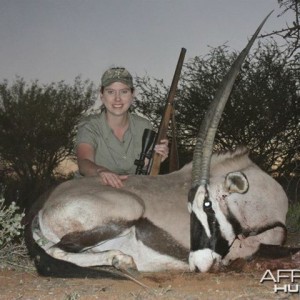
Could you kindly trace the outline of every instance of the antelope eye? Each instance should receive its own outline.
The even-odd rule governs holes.
[[[212,206],[212,202],[209,200],[205,200],[203,203],[203,208],[206,209],[213,207]]]

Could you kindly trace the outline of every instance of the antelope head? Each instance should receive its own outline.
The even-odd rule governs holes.
[[[216,191],[210,185],[210,165],[215,134],[225,106],[231,92],[233,85],[241,67],[250,49],[271,12],[262,22],[245,48],[238,56],[223,80],[201,124],[195,147],[193,158],[192,177],[192,185],[189,193],[188,208],[190,213],[191,227],[191,244],[189,260],[190,269],[202,272],[206,272],[216,263],[220,262],[223,257],[227,254],[235,238],[234,230],[220,209],[218,198],[232,192],[243,193],[247,192],[248,188],[248,182],[246,177],[240,172],[236,172],[227,174],[222,186],[222,190]]]

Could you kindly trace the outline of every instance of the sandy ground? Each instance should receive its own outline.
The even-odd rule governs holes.
[[[234,272],[217,274],[193,274],[189,273],[181,274],[162,273],[154,274],[144,274],[139,280],[151,288],[147,289],[142,287],[132,281],[120,281],[105,279],[66,279],[46,278],[40,277],[36,274],[32,273],[5,270],[1,272],[0,283],[1,299],[83,299],[184,299],[188,300],[205,299],[282,299],[288,295],[281,293],[276,295],[273,291],[273,285],[269,283],[263,285],[259,282],[264,272],[238,273]]]
[[[187,300],[210,299],[300,299],[300,255],[297,259],[289,262],[285,261],[278,266],[279,269],[294,269],[299,271],[299,279],[295,282],[298,292],[292,293],[278,292],[274,293],[274,284],[271,280],[260,284],[260,281],[267,269],[274,266],[274,261],[268,262],[257,260],[248,263],[240,262],[228,270],[222,272],[201,274],[197,273],[174,273],[170,272],[156,273],[144,273],[139,276],[138,280],[148,287],[143,287],[139,284],[130,280],[96,279],[63,279],[42,277],[37,274],[33,268],[29,270],[16,267],[4,268],[0,269],[0,299],[8,300],[13,299],[31,300],[41,299],[58,300],[95,299],[183,299]],[[290,235],[289,245],[300,246],[300,234]],[[289,279],[284,283],[289,284]]]
[[[205,299],[300,299],[300,293],[288,294],[283,292],[275,293],[273,282],[259,283],[264,273],[263,271],[241,272],[233,272],[214,274],[197,274],[187,273],[183,274],[169,273],[145,274],[139,279],[142,283],[147,285],[149,289],[140,286],[132,281],[125,280],[97,279],[63,279],[39,277],[37,274],[10,270],[5,270],[0,273],[0,299],[63,299],[67,300],[84,299],[184,299],[188,300]]]

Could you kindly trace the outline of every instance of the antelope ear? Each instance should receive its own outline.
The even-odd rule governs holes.
[[[242,194],[247,192],[249,188],[249,183],[247,178],[245,174],[241,172],[231,172],[226,175],[225,182],[225,187],[228,191],[230,193],[238,193]]]

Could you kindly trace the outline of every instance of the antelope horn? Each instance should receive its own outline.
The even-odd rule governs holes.
[[[238,56],[232,65],[226,76],[224,78],[213,100],[208,109],[204,119],[201,124],[197,139],[193,156],[192,177],[192,187],[199,185],[205,185],[209,184],[210,163],[211,159],[214,140],[218,125],[220,121],[224,108],[229,97],[235,80],[246,57],[255,40],[264,24],[273,11],[271,11],[265,18],[260,25],[242,52]]]

